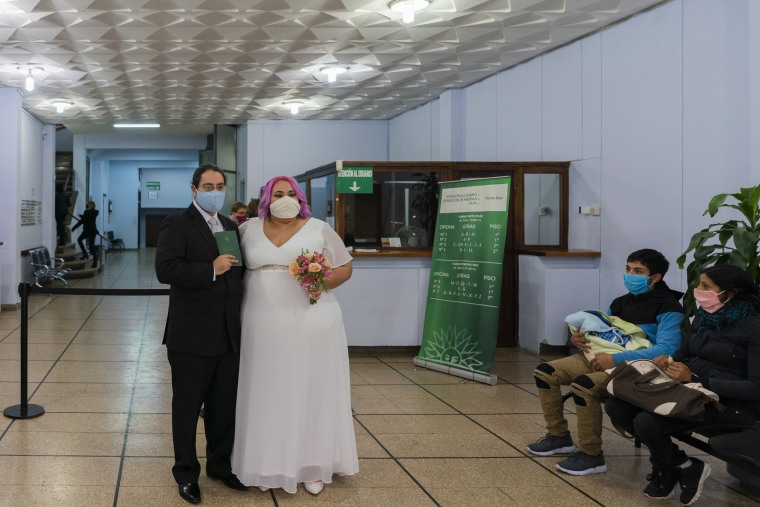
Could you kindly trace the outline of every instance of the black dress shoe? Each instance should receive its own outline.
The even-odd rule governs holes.
[[[190,503],[197,504],[201,502],[201,494],[199,486],[197,482],[190,482],[192,483],[179,484],[179,495],[185,500]]]
[[[207,474],[211,479],[221,480],[226,487],[236,490],[240,491],[244,491],[248,489],[248,487],[239,481],[235,474],[231,473],[226,476],[219,476],[211,474]]]

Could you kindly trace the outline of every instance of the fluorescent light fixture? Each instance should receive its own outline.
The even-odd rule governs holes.
[[[348,69],[345,67],[325,67],[319,70],[328,76],[328,82],[332,83],[336,81],[338,75],[345,73]]]
[[[389,5],[390,9],[395,12],[402,12],[402,21],[405,23],[410,23],[414,21],[415,12],[422,10],[430,5],[430,0],[394,0]]]
[[[159,128],[161,124],[155,123],[141,123],[137,124],[129,123],[116,123],[112,125],[115,128]]]
[[[72,103],[67,101],[57,100],[58,101],[53,101],[51,104],[56,108],[56,112],[60,114],[64,112],[73,105]]]
[[[17,69],[20,73],[26,74],[25,85],[25,89],[30,92],[34,90],[35,86],[35,82],[33,76],[35,74],[44,71],[44,67],[34,66],[18,66]]]
[[[299,113],[300,107],[304,105],[304,103],[299,101],[289,101],[291,102],[287,102],[283,103],[283,105],[289,108],[291,113],[291,114],[295,115]]]

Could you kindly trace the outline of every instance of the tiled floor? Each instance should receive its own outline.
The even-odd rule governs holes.
[[[497,386],[486,386],[413,366],[410,354],[381,356],[351,355],[352,395],[361,471],[352,478],[338,478],[315,498],[301,489],[294,496],[281,491],[237,493],[201,476],[204,505],[213,505],[490,506],[503,505],[604,506],[678,505],[676,500],[653,502],[641,494],[649,467],[646,450],[639,451],[605,424],[604,446],[609,472],[578,478],[555,472],[556,458],[537,458],[527,455],[524,446],[543,435],[544,429],[531,373],[539,358],[515,349],[498,349],[494,372],[501,378]],[[157,506],[188,505],[179,498],[170,471],[172,463],[169,369],[161,343],[167,297],[33,296],[30,301],[29,391],[31,402],[45,406],[45,415],[25,421],[0,418],[0,506]],[[70,286],[109,288],[159,288],[153,273],[153,251],[111,254],[105,271],[96,278],[74,281]],[[0,409],[19,403],[19,312],[0,311]],[[735,506],[760,505],[760,496],[747,493],[726,473],[724,463],[707,456],[714,469],[697,506]],[[198,449],[202,456],[205,441],[199,430]]]

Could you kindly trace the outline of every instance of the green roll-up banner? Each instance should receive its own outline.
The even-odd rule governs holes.
[[[507,231],[508,207],[511,181],[509,177],[490,178],[441,183],[439,204],[421,349],[414,361],[416,365],[490,384],[496,384],[496,377],[491,374],[498,329],[504,248]]]

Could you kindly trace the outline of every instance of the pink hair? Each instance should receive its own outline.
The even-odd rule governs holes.
[[[269,211],[273,186],[280,181],[287,181],[292,187],[301,206],[300,210],[297,216],[300,218],[312,218],[312,213],[305,195],[298,183],[293,178],[286,176],[278,176],[269,180],[263,188],[261,198],[258,209],[258,218],[263,220],[271,215]]]

